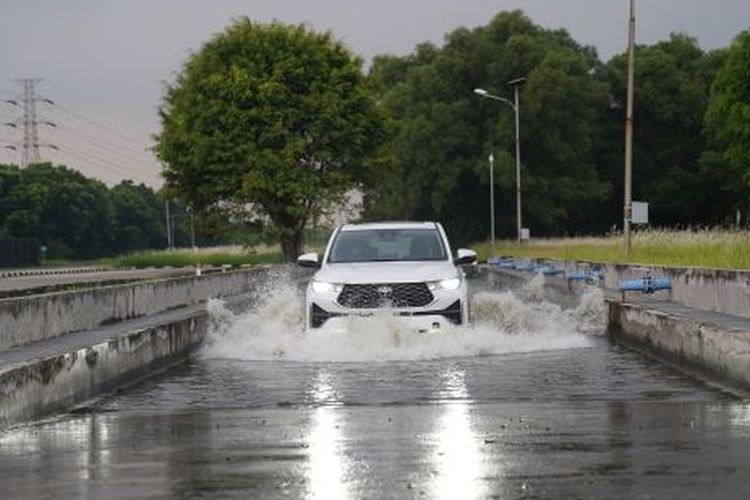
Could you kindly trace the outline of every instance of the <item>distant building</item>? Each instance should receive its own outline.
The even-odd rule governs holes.
[[[343,202],[340,204],[331,208],[326,214],[319,218],[316,225],[325,227],[328,226],[333,227],[360,219],[363,211],[363,195],[361,191],[357,189],[352,189],[345,194]]]

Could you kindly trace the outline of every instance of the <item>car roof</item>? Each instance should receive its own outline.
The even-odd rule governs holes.
[[[341,227],[341,231],[377,230],[396,229],[436,229],[437,225],[433,222],[422,222],[400,221],[388,221],[386,222],[376,222],[356,224],[346,224]]]

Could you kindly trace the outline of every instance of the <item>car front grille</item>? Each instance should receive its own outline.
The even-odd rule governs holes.
[[[337,299],[338,304],[344,307],[358,309],[372,309],[386,307],[423,307],[433,302],[434,298],[432,294],[425,283],[392,283],[388,284],[346,284]]]

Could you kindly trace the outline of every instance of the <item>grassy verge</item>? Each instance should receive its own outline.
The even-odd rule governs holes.
[[[497,243],[494,250],[488,242],[475,245],[481,260],[496,255],[619,263],[630,263],[677,266],[693,266],[736,269],[750,269],[750,231],[709,230],[689,231],[647,230],[634,233],[631,255],[625,256],[622,237],[598,237],[541,239],[519,246],[514,242],[502,241]]]
[[[101,261],[101,264],[117,268],[130,267],[142,268],[147,267],[179,267],[190,266],[253,265],[271,263],[280,263],[284,261],[283,254],[275,248],[262,248],[250,250],[244,250],[240,248],[228,247],[221,247],[212,249],[187,249],[140,252]]]

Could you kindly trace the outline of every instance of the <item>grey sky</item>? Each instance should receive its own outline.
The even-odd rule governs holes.
[[[627,0],[385,0],[372,1],[318,0],[0,0],[0,97],[3,101],[19,90],[13,78],[31,76],[44,77],[40,92],[81,116],[107,126],[138,142],[130,141],[54,107],[40,106],[42,115],[63,125],[59,130],[42,128],[42,142],[54,143],[62,148],[52,156],[45,150],[45,158],[77,167],[88,175],[95,175],[110,183],[127,176],[123,169],[132,164],[132,178],[158,186],[157,164],[138,152],[151,143],[150,135],[158,129],[156,111],[165,79],[170,81],[190,50],[198,49],[204,41],[224,27],[232,17],[243,15],[262,21],[275,19],[292,23],[306,22],[320,30],[329,29],[366,60],[379,53],[408,54],[418,42],[429,40],[440,44],[445,33],[462,25],[471,27],[487,23],[498,11],[521,8],[536,22],[547,27],[566,28],[579,42],[597,47],[603,60],[624,49],[626,39]],[[705,49],[726,46],[737,33],[750,27],[750,0],[638,0],[638,43],[649,43],[666,38],[671,31],[683,31],[697,37]],[[10,127],[0,131],[0,146],[19,139]],[[17,111],[12,106],[0,105],[0,117],[4,123]],[[0,161],[18,160],[1,147]],[[103,167],[106,159],[120,167]]]

